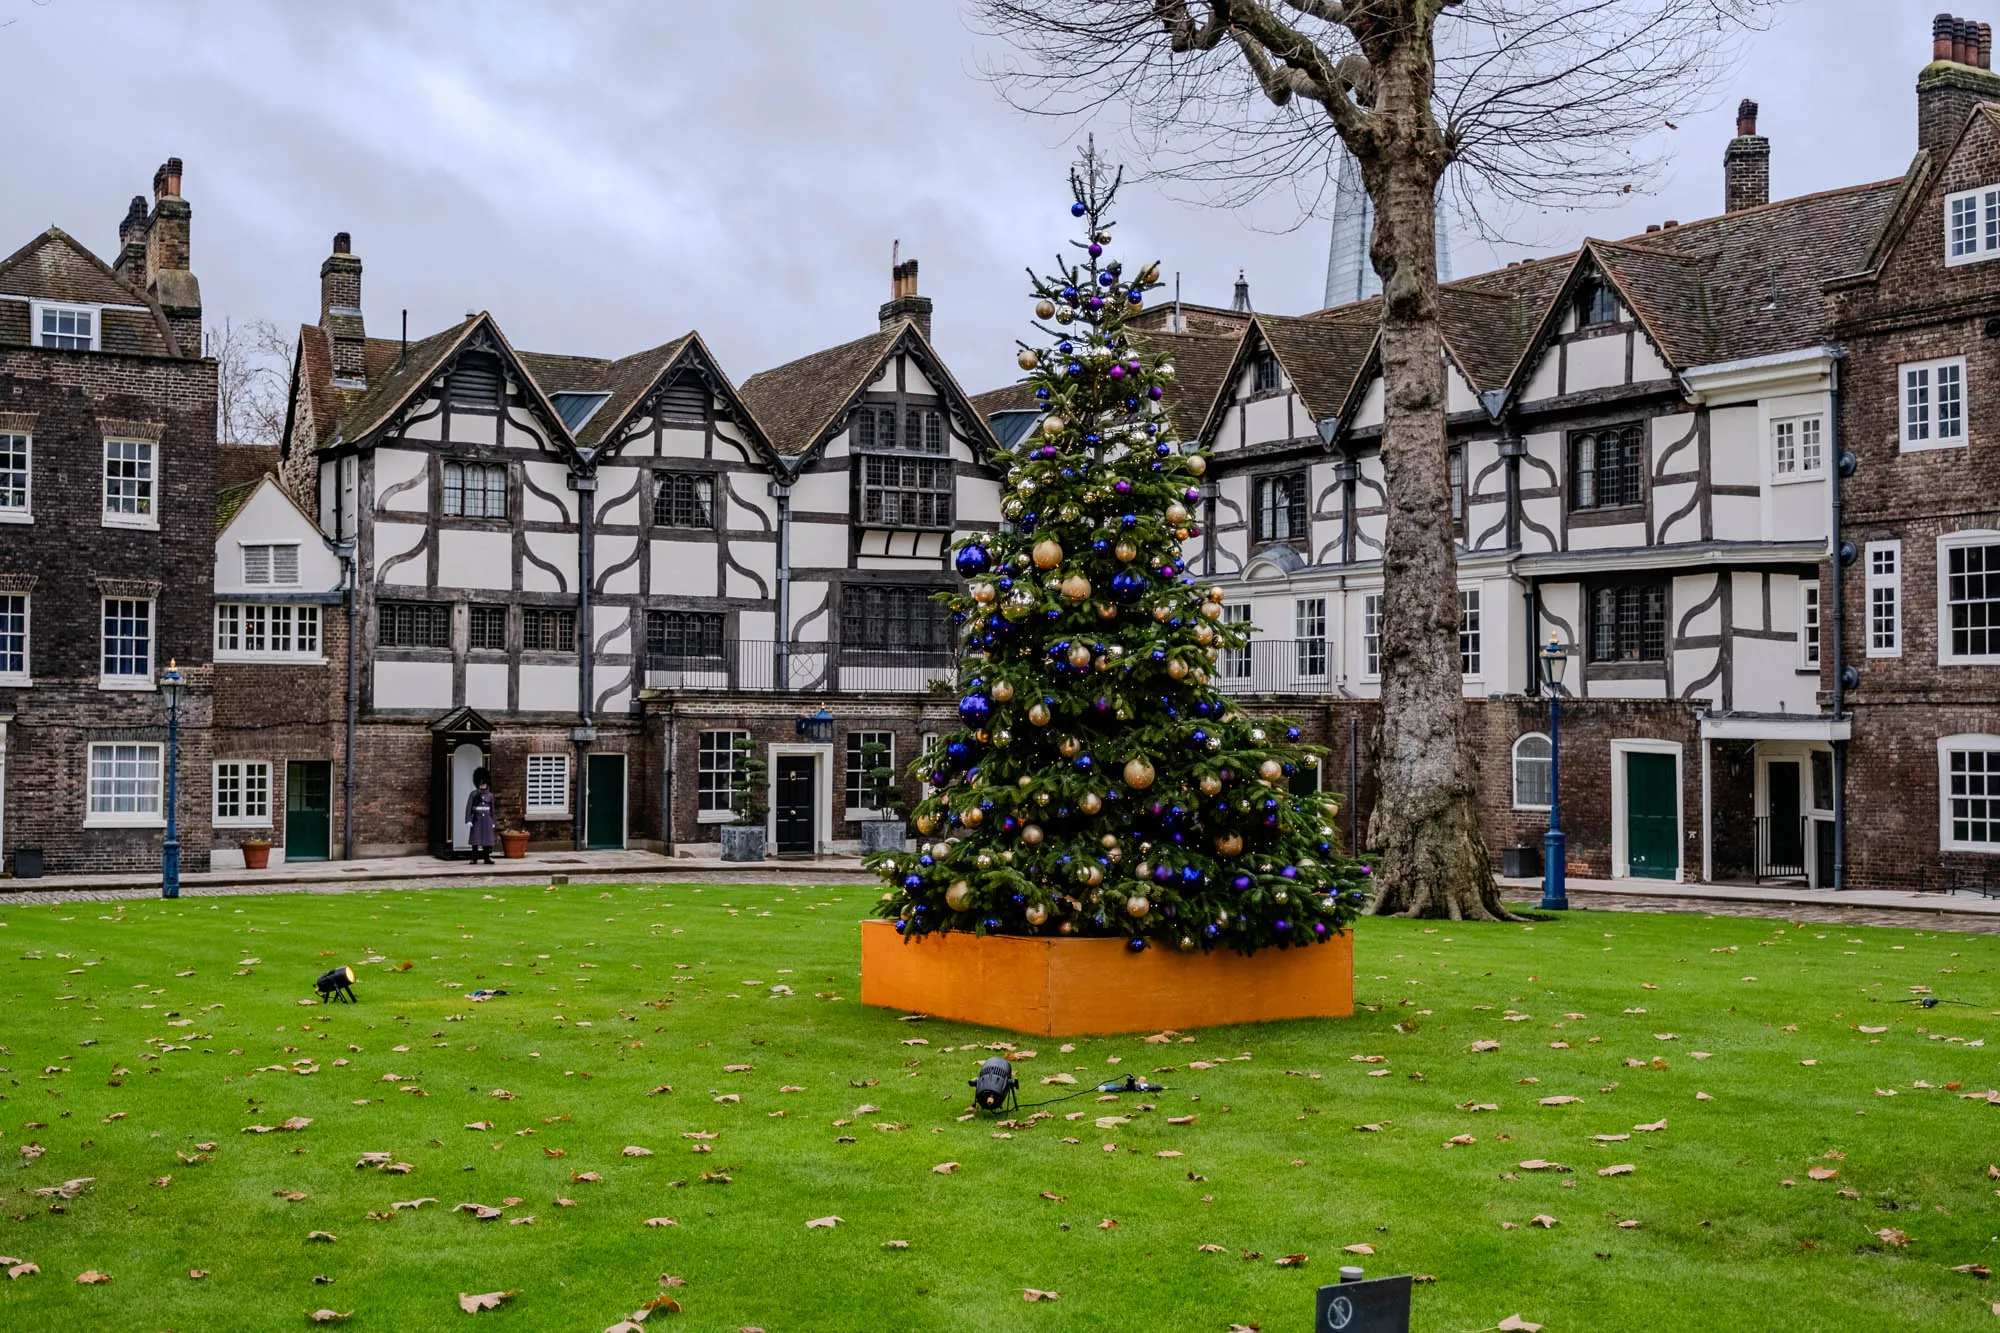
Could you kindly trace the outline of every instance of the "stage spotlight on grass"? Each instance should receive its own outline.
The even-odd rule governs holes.
[[[976,1105],[983,1110],[998,1111],[1017,1093],[1018,1083],[1009,1061],[1005,1057],[994,1056],[983,1062],[977,1077],[970,1081]]]
[[[343,965],[326,972],[317,979],[316,987],[322,1002],[344,1000],[350,1003],[358,1002],[352,987],[357,977],[352,967]]]

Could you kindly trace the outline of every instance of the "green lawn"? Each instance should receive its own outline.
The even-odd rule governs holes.
[[[254,1330],[302,1326],[315,1308],[354,1312],[351,1329],[603,1329],[662,1293],[685,1306],[645,1327],[809,1333],[918,1329],[1302,1330],[1341,1261],[1436,1277],[1417,1289],[1415,1329],[1470,1333],[1517,1313],[1553,1332],[1733,1328],[1924,1330],[1996,1327],[1992,1284],[1951,1266],[1999,1263],[2000,1107],[1958,1095],[1999,1086],[1995,937],[1588,912],[1527,928],[1362,921],[1356,1019],[1074,1042],[1019,1040],[1025,1097],[1073,1091],[1041,1080],[1156,1072],[1168,1092],[1101,1103],[1086,1094],[1013,1131],[964,1113],[972,1071],[1002,1034],[868,1010],[858,1004],[858,926],[870,889],[536,887],[0,909],[0,1253],[42,1270],[0,1284],[0,1328]],[[358,1007],[301,1006],[320,970],[361,960]],[[462,1314],[457,1294],[518,1290],[498,1311]],[[1895,1004],[1923,987],[1974,1007]],[[95,1182],[71,1201],[34,1193],[83,1176]],[[495,1221],[452,1209],[519,1198]],[[407,1175],[355,1166],[362,1153],[386,1153]],[[1022,1288],[1059,1291],[1058,1303],[1024,1303]],[[511,992],[482,1004],[463,997],[478,985]]]

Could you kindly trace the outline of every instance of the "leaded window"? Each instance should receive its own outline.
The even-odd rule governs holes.
[[[523,648],[529,651],[572,653],[576,651],[576,612],[571,609],[530,607],[523,610]]]
[[[712,530],[715,526],[714,506],[715,478],[712,474],[659,472],[654,475],[653,522],[658,526],[686,529]]]
[[[844,585],[841,598],[843,648],[877,651],[948,652],[952,646],[948,616],[933,598],[939,590],[931,586]]]
[[[873,452],[862,457],[862,522],[870,526],[948,528],[952,525],[955,478],[953,464],[947,459],[931,459]]]
[[[1590,661],[1594,663],[1661,662],[1665,657],[1667,589],[1662,583],[1601,586],[1592,593],[1590,624]]]
[[[1636,505],[1643,499],[1644,428],[1636,423],[1597,430],[1574,432],[1570,438],[1572,508],[1578,510]]]
[[[1259,543],[1301,540],[1308,536],[1307,473],[1299,471],[1256,478],[1254,496],[1254,540]]]
[[[723,651],[724,619],[723,613],[670,610],[649,610],[646,617],[647,650],[650,657],[678,662],[721,658]]]
[[[383,602],[377,606],[377,642],[381,647],[404,648],[450,648],[450,608],[442,603]]]
[[[468,608],[468,648],[474,650],[505,651],[507,647],[507,609],[504,605],[474,604]]]
[[[444,463],[442,511],[445,516],[499,518],[507,517],[507,467],[503,464],[485,464],[452,461]]]

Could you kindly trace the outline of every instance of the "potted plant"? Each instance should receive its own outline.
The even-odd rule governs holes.
[[[509,828],[499,831],[504,859],[525,859],[530,834],[526,829]]]
[[[262,870],[268,867],[270,854],[273,844],[269,838],[261,836],[253,836],[243,842],[241,847],[246,870]]]
[[[722,857],[726,862],[761,862],[766,856],[766,821],[769,809],[767,795],[768,769],[751,740],[744,736],[735,742],[735,756],[732,783],[732,804],[737,822],[721,826]]]
[[[889,760],[890,748],[872,739],[860,747],[865,806],[876,813],[877,818],[859,825],[863,853],[904,850],[908,831],[900,816],[900,794],[897,771]]]

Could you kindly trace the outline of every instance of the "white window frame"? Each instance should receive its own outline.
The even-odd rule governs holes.
[[[38,349],[57,350],[87,350],[50,348],[42,342],[44,331],[42,327],[45,312],[60,314],[89,314],[91,318],[91,333],[89,351],[101,351],[103,308],[99,306],[69,302],[33,301],[31,307],[30,344]]]
[[[1939,665],[2000,666],[2000,651],[1979,655],[1971,654],[1959,655],[1952,652],[1952,625],[1949,595],[1949,554],[1954,548],[1976,546],[2000,546],[2000,531],[1986,530],[1970,530],[1939,536],[1937,543],[1937,632]],[[2000,638],[2000,630],[1995,630],[1995,636]]]
[[[1327,599],[1323,596],[1294,599],[1294,665],[1297,675],[1303,679],[1324,679],[1331,668],[1328,641]]]
[[[1241,648],[1224,650],[1217,667],[1221,678],[1227,680],[1249,680],[1252,674],[1252,648],[1247,644]],[[1252,617],[1252,609],[1249,603],[1226,603],[1222,605],[1221,624],[1250,624]]]
[[[735,743],[739,739],[749,739],[751,734],[748,730],[709,728],[697,733],[696,787],[697,791],[697,823],[734,823],[738,817],[734,805],[733,783],[736,755]],[[721,774],[727,776],[721,794],[723,803],[720,807],[700,808],[701,801],[712,794],[702,791],[702,777],[706,775]],[[727,743],[721,753],[725,758],[727,766],[720,769],[706,766],[705,762],[715,751],[704,748],[701,738],[712,735],[727,737]]]
[[[140,598],[101,597],[99,601],[98,622],[99,636],[98,659],[100,671],[99,688],[103,690],[125,690],[148,691],[155,689],[159,629],[156,598]],[[111,674],[104,671],[105,628],[104,621],[106,604],[113,602],[131,602],[144,605],[146,609],[147,643],[146,668],[143,674],[131,673]]]
[[[165,823],[164,808],[164,746],[157,742],[95,742],[88,746],[86,752],[86,800],[84,826],[88,828],[107,827],[163,827]],[[149,751],[154,778],[150,810],[142,803],[127,811],[97,810],[100,799],[97,771],[99,751],[112,751],[111,762],[117,764],[119,750],[131,750],[134,763],[144,763]],[[106,792],[105,800],[116,802],[116,792]],[[118,781],[115,771],[109,781]],[[141,772],[136,780],[144,780]]]
[[[1801,579],[1798,584],[1800,611],[1800,628],[1798,638],[1798,669],[1802,672],[1818,672],[1821,660],[1823,627],[1820,585],[1816,579]]]
[[[300,587],[300,541],[281,541],[239,542],[243,586],[278,589]],[[278,564],[281,550],[288,550],[291,555],[290,579],[280,579]],[[262,553],[264,578],[253,577],[253,551]]]
[[[317,603],[218,602],[214,609],[214,653],[217,662],[323,664],[323,617]],[[281,649],[270,647],[281,612],[288,623],[284,637],[291,646]],[[309,638],[310,646],[299,646]],[[245,646],[253,642],[261,644],[257,647]]]
[[[0,431],[0,438],[19,440],[21,444],[23,461],[22,503],[18,505],[0,504],[0,523],[33,523],[33,468],[34,442],[32,434],[10,431]]]
[[[1922,362],[1904,363],[1898,366],[1897,379],[1901,452],[1966,447],[1969,429],[1969,385],[1965,358],[1961,356]],[[1952,435],[1940,435],[1938,419],[1938,390],[1940,371],[1955,370],[1957,414]],[[1920,373],[1924,376],[1921,421],[1912,398],[1911,377]]]
[[[1899,539],[1866,542],[1864,554],[1866,656],[1872,658],[1893,658],[1902,656],[1903,633],[1902,544]],[[1886,642],[1878,642],[1876,619],[1877,592],[1887,593],[1889,629]],[[1887,571],[1877,572],[1878,556],[1886,557]]]
[[[859,781],[865,797],[867,769],[851,766],[861,762],[861,748],[870,743],[868,737],[885,742],[887,749],[887,767],[896,768],[896,737],[893,730],[869,729],[848,732],[843,749],[843,801],[846,819],[850,822],[877,821],[888,817],[877,808],[850,804],[856,794],[855,783]]]
[[[1548,733],[1538,732],[1523,733],[1514,743],[1510,753],[1510,773],[1512,808],[1516,810],[1546,812],[1551,808],[1548,802],[1536,803],[1523,801],[1521,795],[1520,766],[1524,760],[1520,750],[1524,744],[1536,739],[1546,746],[1550,746],[1550,754],[1541,758],[1529,757],[1525,762],[1538,763],[1549,769],[1553,762],[1553,751]],[[1553,791],[1551,783],[1545,778],[1544,789]]]
[[[214,761],[212,776],[212,826],[216,828],[267,828],[272,826],[272,764],[266,760],[231,759]],[[237,814],[223,814],[225,790],[232,783],[235,788],[235,803],[239,808]],[[261,812],[254,808],[261,803]]]
[[[5,669],[4,659],[0,659],[0,686],[25,687],[32,685],[32,658],[33,610],[31,593],[17,593],[0,593],[0,599],[17,598],[21,601],[22,622],[21,631],[21,670],[16,672]]]
[[[1358,639],[1361,656],[1361,677],[1365,680],[1377,680],[1380,676],[1380,610],[1382,594],[1378,593],[1365,593],[1361,599],[1361,631]]]
[[[1814,412],[1771,419],[1771,475],[1775,483],[1784,484],[1823,479],[1826,467],[1824,417],[1822,413]]]
[[[571,756],[566,752],[544,752],[527,754],[524,763],[524,813],[527,820],[568,819],[573,809],[573,784],[571,770]],[[560,805],[537,800],[537,796],[559,782],[561,790]]]
[[[1956,267],[2000,258],[2000,186],[1985,186],[1946,194],[1942,216],[1944,252],[1947,267]],[[1966,223],[1970,225],[1969,238],[1959,234]]]
[[[1483,631],[1480,588],[1461,588],[1459,592],[1461,607],[1461,622],[1458,635],[1462,678],[1471,681],[1483,680]]]
[[[1992,771],[1989,775],[1995,793],[1988,799],[2000,805],[2000,735],[1971,733],[1943,737],[1938,740],[1939,794],[1939,844],[1942,851],[2000,855],[2000,829],[1996,829],[1995,840],[1988,842],[1964,841],[1954,837],[1951,780],[1951,760],[1955,753],[1985,752],[1991,756]],[[2000,823],[2000,811],[1994,818]]]
[[[159,526],[159,498],[161,494],[160,448],[157,441],[113,437],[104,440],[101,458],[100,478],[101,526],[157,530]],[[112,510],[110,469],[114,447],[136,447],[145,449],[145,460],[148,472],[145,508],[142,512],[130,513]]]

